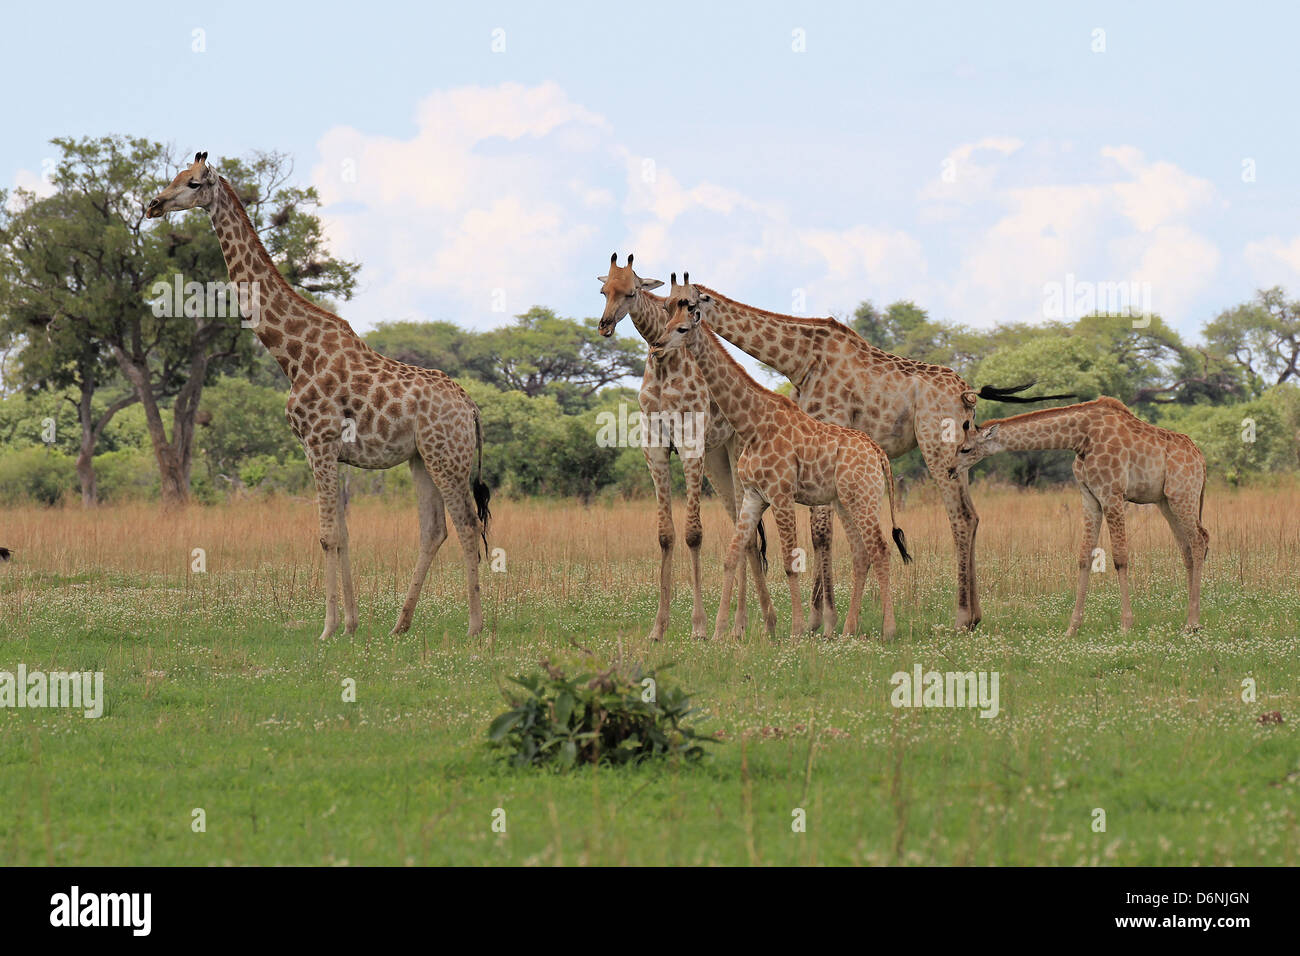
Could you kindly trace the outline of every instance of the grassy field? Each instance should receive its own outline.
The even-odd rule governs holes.
[[[918,488],[899,515],[917,563],[892,565],[899,623],[897,641],[766,638],[753,617],[745,642],[713,644],[690,639],[686,548],[677,548],[678,587],[669,639],[647,645],[658,557],[652,506],[496,502],[492,546],[506,549],[506,572],[483,574],[485,634],[468,641],[460,553],[453,536],[437,558],[410,635],[388,637],[416,556],[414,507],[356,502],[350,523],[362,618],[360,632],[319,644],[322,563],[311,502],[244,503],[161,516],[153,507],[0,511],[0,540],[17,554],[0,572],[0,670],[103,670],[108,706],[99,720],[62,710],[0,709],[0,864],[1295,864],[1300,853],[1299,684],[1300,487],[1211,491],[1204,512],[1211,538],[1200,633],[1184,635],[1185,576],[1167,527],[1153,507],[1129,509],[1136,629],[1121,634],[1114,572],[1096,576],[1082,633],[1066,640],[1079,524],[1078,493],[974,489],[981,516],[978,557],[985,622],[974,636],[952,633],[952,543],[939,504]],[[504,708],[498,685],[574,640],[605,656],[676,665],[668,677],[698,694],[703,728],[723,738],[704,762],[558,774],[507,770],[482,742],[488,720]],[[923,668],[1000,673],[1000,713],[989,720],[970,709],[892,708],[890,675]],[[708,601],[716,602],[726,514],[705,502]],[[786,627],[790,604],[780,572],[769,579]],[[847,599],[848,556],[836,555],[841,615]],[[879,627],[878,600],[868,584],[864,626]],[[192,549],[205,549],[207,573],[191,573]],[[806,811],[806,833],[791,832],[794,809]],[[1256,681],[1258,700],[1242,701],[1243,679]],[[343,681],[356,680],[357,702],[343,702]],[[495,809],[505,810],[506,833],[492,831]],[[191,829],[195,807],[206,813],[206,831]],[[1105,832],[1094,832],[1095,809],[1105,810]],[[1273,710],[1286,722],[1260,723]]]

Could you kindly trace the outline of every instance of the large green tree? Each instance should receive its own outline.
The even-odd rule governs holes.
[[[21,361],[24,383],[31,388],[76,388],[87,466],[107,417],[136,400],[142,404],[166,504],[188,499],[196,416],[203,388],[218,371],[253,365],[257,347],[234,309],[214,310],[208,296],[159,309],[157,282],[168,288],[228,281],[224,259],[206,213],[197,210],[151,227],[143,216],[144,205],[169,179],[174,166],[164,145],[141,139],[109,137],[53,140],[61,155],[51,177],[54,194],[45,198],[22,192],[0,231],[0,263],[9,291],[2,311],[5,327],[21,330],[25,340]],[[255,153],[246,160],[224,160],[215,164],[236,190],[276,265],[301,294],[320,300],[351,297],[358,265],[329,256],[314,208],[319,201],[314,190],[290,185],[293,164],[281,153]],[[107,386],[121,392],[97,408],[94,394]],[[83,500],[94,500],[93,474],[83,476]],[[170,435],[165,412],[170,405]]]

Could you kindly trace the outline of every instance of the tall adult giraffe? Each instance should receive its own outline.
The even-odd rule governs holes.
[[[837,506],[853,551],[853,588],[842,637],[852,636],[856,631],[866,572],[874,565],[881,595],[883,637],[893,638],[895,625],[889,579],[889,553],[879,520],[882,503],[888,497],[893,538],[905,563],[910,561],[903,533],[893,522],[894,488],[890,461],[878,444],[859,430],[815,420],[788,398],[760,386],[740,367],[701,318],[700,308],[677,296],[670,311],[668,327],[654,345],[658,355],[671,355],[673,351],[690,351],[713,397],[742,441],[736,471],[743,491],[737,528],[725,561],[722,595],[714,635],[720,637],[742,545],[750,539],[766,507],[773,508],[792,602],[792,637],[804,629],[796,555],[798,541],[795,504]]]
[[[1108,526],[1113,560],[1121,590],[1121,629],[1128,630],[1132,625],[1128,572],[1128,551],[1124,515],[1125,502],[1157,504],[1175,536],[1187,571],[1189,595],[1187,628],[1198,627],[1202,569],[1208,548],[1208,533],[1201,523],[1207,467],[1203,454],[1188,436],[1141,421],[1119,400],[1104,396],[1092,401],[988,421],[967,433],[959,449],[954,470],[963,474],[982,458],[1005,451],[1035,449],[1070,449],[1077,453],[1072,467],[1083,499],[1084,530],[1079,552],[1076,603],[1066,635],[1074,635],[1080,625],[1103,515]]]
[[[734,524],[740,496],[733,469],[738,451],[735,431],[710,397],[709,390],[694,363],[682,352],[649,356],[639,397],[642,416],[642,448],[655,486],[661,558],[658,611],[648,639],[658,642],[668,627],[672,588],[672,556],[675,540],[672,510],[670,455],[677,447],[686,482],[686,543],[691,554],[693,591],[692,635],[707,638],[707,620],[703,609],[700,552],[703,535],[699,509],[705,472]],[[653,347],[668,323],[663,299],[651,291],[663,285],[661,280],[640,278],[634,271],[632,254],[620,268],[613,253],[607,275],[598,277],[606,304],[597,329],[608,338],[624,316],[628,316],[647,343]],[[761,523],[758,540],[749,542],[747,553],[768,634],[775,634],[776,616],[765,581]],[[744,565],[740,569],[734,633],[743,633],[747,620]],[[686,429],[674,437],[672,424],[690,422],[694,447],[680,447]],[[680,296],[684,291],[672,274],[672,290]]]
[[[961,434],[971,427],[977,399],[1024,403],[1071,396],[1017,397],[1029,385],[1003,389],[987,386],[975,392],[953,369],[903,358],[874,347],[854,331],[834,319],[784,315],[746,305],[697,284],[688,292],[701,307],[704,320],[725,339],[787,377],[794,386],[797,405],[816,419],[861,430],[877,442],[891,459],[919,446],[928,471],[939,486],[956,547],[957,589],[956,627],[973,629],[982,617],[976,584],[974,550],[978,516],[970,497],[966,475],[949,475]],[[831,567],[832,513],[829,507],[817,507],[811,516],[815,573],[810,627],[834,630],[835,620]]]
[[[299,296],[279,272],[261,242],[231,184],[206,163],[207,153],[202,151],[145,209],[149,218],[198,207],[208,210],[232,280],[241,291],[241,312],[292,383],[285,415],[305,450],[317,487],[320,542],[326,556],[326,615],[321,640],[330,637],[338,628],[338,579],[341,564],[345,633],[354,633],[358,620],[338,471],[339,462],[369,469],[386,469],[407,461],[417,492],[420,527],[420,553],[408,594],[392,633],[408,630],[431,561],[447,535],[445,512],[449,512],[465,555],[471,637],[483,629],[478,574],[480,535],[486,545],[489,490],[481,479],[482,433],[479,409],[459,385],[441,371],[416,368],[384,357],[366,345],[347,322]]]

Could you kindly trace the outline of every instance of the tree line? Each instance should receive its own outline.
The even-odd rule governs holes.
[[[176,164],[165,145],[141,138],[56,139],[48,191],[0,193],[0,502],[153,498],[168,504],[246,494],[311,494],[311,479],[300,447],[283,418],[288,381],[232,309],[217,313],[201,299],[159,309],[159,295],[178,277],[203,284],[227,281],[224,259],[206,214],[199,210],[149,226],[143,204],[167,183]],[[873,344],[900,355],[952,367],[972,383],[1037,381],[1047,391],[1119,398],[1148,420],[1191,434],[1207,453],[1213,471],[1228,481],[1300,468],[1300,304],[1273,287],[1205,322],[1198,343],[1187,342],[1158,316],[1091,315],[1075,320],[974,329],[933,317],[912,301],[879,308],[867,301],[843,320]],[[646,347],[636,336],[603,339],[591,319],[571,319],[536,306],[503,328],[478,333],[444,321],[383,323],[364,337],[373,348],[405,363],[441,369],[461,382],[484,411],[486,478],[496,487],[518,495],[644,495],[653,492],[639,449],[598,444],[598,415],[635,412]],[[295,184],[292,160],[280,152],[219,160],[280,272],[300,294],[336,312],[353,296],[360,265],[331,254],[320,224],[316,190]],[[1019,484],[1070,480],[1070,453],[1039,452],[992,458],[981,469]],[[351,473],[354,494],[405,490],[406,471]],[[894,465],[904,479],[923,474],[915,452]],[[1017,412],[988,405],[981,418]]]

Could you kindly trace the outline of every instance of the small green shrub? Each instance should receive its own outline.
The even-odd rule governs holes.
[[[662,687],[654,670],[643,673],[639,665],[628,669],[616,664],[600,671],[589,656],[568,666],[541,661],[542,673],[511,678],[524,691],[502,690],[511,708],[494,719],[487,730],[489,745],[507,751],[507,761],[514,767],[549,764],[565,770],[577,764],[601,763],[615,765],[635,763],[650,758],[674,755],[693,761],[704,755],[703,743],[717,742],[681,722],[695,712],[688,695],[679,688]],[[565,669],[578,672],[569,677]]]

